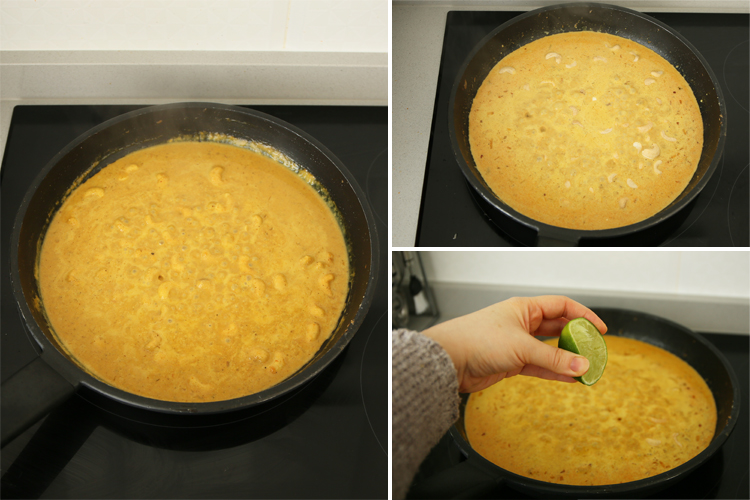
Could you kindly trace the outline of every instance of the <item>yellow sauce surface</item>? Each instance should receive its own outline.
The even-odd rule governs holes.
[[[473,158],[484,180],[498,197],[517,211],[536,220],[560,227],[589,230],[620,227],[647,219],[666,207],[685,189],[696,170],[703,147],[703,124],[697,101],[685,79],[669,62],[648,48],[624,38],[596,32],[572,32],[548,36],[525,45],[502,59],[491,71],[477,92],[470,114],[469,136]]]
[[[502,468],[523,476],[553,483],[576,485],[602,485],[629,482],[659,474],[688,461],[706,448],[714,437],[717,415],[713,395],[703,379],[692,367],[672,354],[649,344],[628,338],[607,335],[608,362],[602,378],[592,386],[554,382],[521,376],[506,379],[483,391],[471,395],[465,408],[465,427],[469,442],[478,453]],[[557,346],[557,338],[545,342]]]
[[[94,376],[125,391],[160,400],[194,402],[225,400],[256,393],[289,377],[311,359],[338,324],[349,288],[349,263],[346,245],[336,218],[317,192],[290,169],[263,155],[239,147],[209,142],[174,142],[137,151],[109,165],[73,191],[52,220],[42,246],[38,275],[43,304],[57,336],[75,359]]]

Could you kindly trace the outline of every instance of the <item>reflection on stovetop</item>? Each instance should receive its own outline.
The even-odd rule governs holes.
[[[299,388],[261,405],[218,415],[172,415],[141,410],[109,399],[84,387],[44,419],[2,449],[2,497],[101,498],[206,498],[291,497],[366,498],[387,496],[387,377],[388,353],[386,340],[387,270],[387,108],[368,107],[302,106],[251,106],[297,126],[324,144],[348,167],[371,205],[380,237],[378,287],[363,325],[343,352],[316,377]],[[26,190],[40,170],[65,145],[97,124],[141,106],[17,106],[14,111],[2,167],[2,230],[2,289],[9,290],[9,241],[15,215]],[[2,295],[1,368],[3,381],[36,356],[17,311],[12,293]]]
[[[617,238],[581,240],[580,246],[750,246],[750,198],[748,194],[748,165],[750,161],[747,140],[750,135],[750,117],[748,110],[750,59],[748,52],[748,16],[744,14],[701,14],[661,13],[651,15],[678,31],[693,44],[708,62],[715,74],[724,93],[727,107],[727,138],[722,158],[715,172],[701,193],[677,215],[647,230]],[[455,11],[448,14],[446,25],[420,211],[416,246],[442,247],[537,246],[536,232],[507,217],[499,215],[477,197],[476,193],[465,180],[455,159],[449,136],[448,104],[455,77],[469,54],[480,41],[495,28],[517,16],[520,12],[481,12]]]

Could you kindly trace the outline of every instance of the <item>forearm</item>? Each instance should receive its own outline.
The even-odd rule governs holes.
[[[393,361],[393,498],[403,498],[420,464],[434,446],[456,420],[459,414],[458,381],[455,368],[450,357],[437,342],[416,332],[405,330],[397,330],[392,333]]]

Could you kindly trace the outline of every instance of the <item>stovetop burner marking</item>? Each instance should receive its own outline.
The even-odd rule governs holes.
[[[387,153],[387,147],[379,152],[374,158],[370,164],[368,168],[366,176],[365,175],[366,183],[365,188],[367,197],[373,207],[373,211],[375,215],[380,221],[383,224],[387,227],[388,225],[386,221],[382,218],[378,210],[375,209],[373,202],[370,198],[370,174],[374,166],[383,154]]]
[[[718,189],[720,182],[723,170],[725,158],[723,155],[718,169],[718,178],[716,181],[714,191],[708,201],[699,215],[692,220],[682,231],[675,235],[671,240],[665,241],[664,246],[668,245],[675,240],[684,233],[698,221],[709,206]]]
[[[363,350],[360,366],[360,393],[365,414],[372,433],[380,447],[387,456],[387,451],[378,437],[371,422],[364,397],[363,376],[364,358],[366,353],[370,338],[372,334],[380,324],[381,320],[385,317],[386,312],[383,312],[369,332]]]
[[[730,219],[730,211],[732,206],[731,203],[733,193],[738,181],[750,164],[746,164],[735,180],[730,191],[729,197],[727,205],[727,220],[729,231],[729,235],[733,246],[736,246],[733,239],[732,235]]]
[[[730,49],[725,58],[724,62],[722,66],[722,73],[726,88],[729,94],[732,98],[741,108],[747,112],[749,112],[748,109],[743,106],[733,94],[731,88],[728,83],[726,75],[726,70],[727,62],[730,56],[735,49],[740,46],[750,41],[746,40],[739,43]]]

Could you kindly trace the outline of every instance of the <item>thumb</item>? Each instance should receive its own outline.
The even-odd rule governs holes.
[[[584,357],[542,342],[536,339],[530,338],[531,342],[527,343],[527,349],[525,362],[551,371],[557,374],[573,377],[580,376],[586,373],[589,368],[589,361]]]

